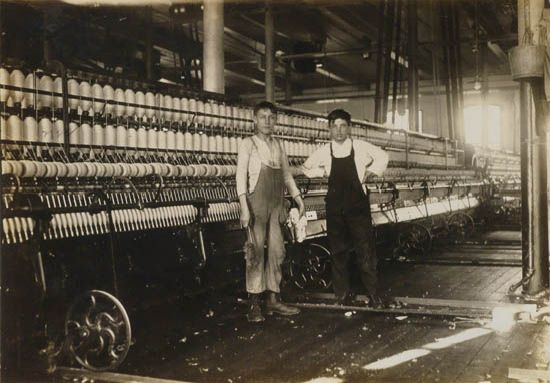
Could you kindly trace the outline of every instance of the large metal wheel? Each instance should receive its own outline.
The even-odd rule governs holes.
[[[65,332],[67,349],[69,353],[82,367],[94,371],[102,371],[115,369],[125,360],[131,344],[131,327],[129,318],[125,309],[118,299],[109,293],[99,290],[93,290],[83,294],[76,299],[68,310],[65,322]]]
[[[394,257],[405,257],[424,256],[428,254],[432,246],[432,236],[428,228],[418,223],[409,223],[400,227],[397,239],[397,245],[394,251]]]
[[[300,246],[298,251],[294,252],[294,256],[290,259],[289,266],[289,280],[297,287],[301,289],[329,289],[332,283],[331,279],[330,266],[331,259],[329,250],[325,247],[317,243],[305,243]]]
[[[469,215],[463,212],[455,212],[448,217],[447,222],[447,228],[450,239],[455,242],[463,240],[470,237],[474,233],[475,225],[473,218]]]

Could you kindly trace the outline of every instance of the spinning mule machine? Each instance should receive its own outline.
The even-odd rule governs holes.
[[[34,338],[50,340],[44,353],[53,358],[61,352],[90,370],[114,369],[123,362],[133,342],[129,312],[157,296],[158,286],[188,291],[217,287],[244,276],[242,250],[245,234],[239,224],[239,204],[235,189],[236,155],[241,139],[254,133],[251,106],[227,101],[217,94],[195,92],[162,83],[146,83],[59,68],[57,73],[25,68],[5,67],[0,68],[0,91],[2,174],[2,298],[7,309],[3,334],[14,334],[2,342],[20,345]],[[352,135],[384,148],[390,155],[390,165],[383,177],[375,177],[367,184],[377,235],[384,259],[428,252],[434,239],[461,239],[472,233],[476,223],[504,215],[513,218],[513,210],[503,210],[503,199],[512,200],[519,190],[519,156],[480,148],[463,148],[451,140],[353,120]],[[324,201],[326,180],[295,177],[304,196],[308,219],[307,240],[297,245],[289,235],[286,280],[299,289],[327,289],[330,284]],[[282,107],[277,114],[275,136],[284,144],[293,173],[299,174],[298,167],[319,146],[329,141],[327,122],[322,115]]]

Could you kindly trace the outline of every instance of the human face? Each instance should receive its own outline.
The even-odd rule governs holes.
[[[271,109],[260,109],[254,117],[254,121],[257,129],[257,132],[261,134],[266,136],[270,136],[273,132],[276,118],[276,114],[272,113]]]
[[[330,131],[331,139],[338,143],[343,143],[349,136],[351,132],[351,128],[346,120],[338,118],[330,124]]]

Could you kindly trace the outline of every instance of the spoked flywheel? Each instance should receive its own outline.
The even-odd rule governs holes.
[[[95,371],[103,371],[117,368],[124,360],[129,350],[131,343],[131,327],[129,318],[125,309],[118,299],[109,293],[98,290],[93,290],[83,294],[76,299],[68,310],[65,322],[65,332],[67,348],[70,355],[84,368]]]

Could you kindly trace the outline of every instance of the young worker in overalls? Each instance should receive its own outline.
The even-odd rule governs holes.
[[[261,102],[254,108],[254,121],[256,128],[256,134],[243,140],[239,148],[236,177],[236,186],[241,208],[240,220],[242,227],[251,226],[255,239],[255,259],[246,265],[246,289],[249,294],[250,302],[247,319],[252,322],[259,322],[264,320],[260,306],[260,294],[267,290],[266,313],[278,313],[284,315],[295,315],[301,311],[297,308],[288,306],[280,300],[281,266],[285,256],[284,241],[280,225],[286,216],[284,209],[284,194],[285,186],[297,204],[302,216],[305,210],[303,201],[290,171],[287,156],[280,142],[272,137],[276,118],[276,108],[271,102]],[[264,245],[267,238],[267,257],[265,254]]]
[[[328,115],[331,142],[321,147],[308,158],[301,169],[307,177],[328,177],[328,192],[326,198],[327,233],[331,249],[333,286],[336,297],[341,303],[349,303],[354,298],[350,288],[349,264],[350,252],[354,251],[361,279],[369,297],[369,305],[380,306],[382,302],[377,290],[377,259],[375,251],[375,240],[371,217],[370,205],[367,190],[362,183],[371,175],[381,176],[388,164],[388,156],[385,151],[365,141],[351,139],[351,115],[344,110],[338,108]]]

